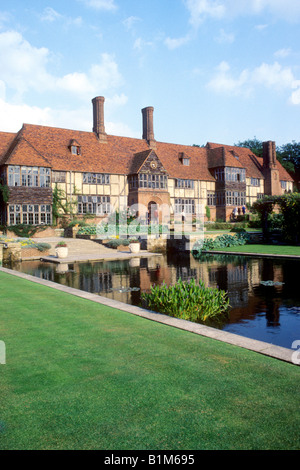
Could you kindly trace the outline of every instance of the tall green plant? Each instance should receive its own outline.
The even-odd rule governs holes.
[[[228,312],[229,306],[229,302],[226,292],[217,288],[206,287],[201,279],[198,283],[195,279],[185,282],[180,279],[174,286],[168,286],[164,283],[160,285],[151,286],[151,293],[141,293],[142,300],[145,302],[148,309],[174,317],[195,322],[200,321],[204,322],[208,319],[224,315]]]

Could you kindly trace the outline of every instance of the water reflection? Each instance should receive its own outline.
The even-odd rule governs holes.
[[[211,325],[231,332],[290,348],[293,341],[300,338],[300,292],[298,278],[299,262],[294,260],[280,260],[221,255],[203,255],[200,260],[196,260],[190,255],[156,256],[149,258],[138,258],[127,261],[118,261],[66,264],[57,265],[38,261],[25,261],[13,267],[17,270],[71,287],[105,296],[122,302],[140,305],[140,291],[150,291],[151,284],[175,284],[178,279],[187,280],[193,278],[197,280],[202,279],[207,286],[218,287],[227,291],[231,308],[229,317],[225,323]],[[263,281],[274,281],[271,283],[260,283]]]

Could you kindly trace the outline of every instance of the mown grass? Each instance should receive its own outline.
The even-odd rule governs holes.
[[[245,253],[264,254],[290,255],[291,256],[300,256],[300,246],[277,245],[259,244],[247,244],[245,245],[226,247],[215,250],[217,251]]]
[[[299,449],[299,367],[270,358],[230,345],[173,328],[79,298],[0,272],[0,339],[6,343],[7,364],[0,366],[1,381],[0,424],[0,449],[87,449],[124,450],[295,449]]]

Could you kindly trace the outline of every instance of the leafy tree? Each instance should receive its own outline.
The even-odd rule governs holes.
[[[264,237],[267,241],[269,237],[270,216],[275,206],[278,207],[283,217],[282,226],[284,238],[286,242],[299,244],[300,240],[300,193],[291,193],[278,196],[266,196],[262,199],[255,202],[252,207],[252,211],[259,214],[263,231]]]
[[[254,137],[253,139],[245,140],[246,141],[239,142],[236,144],[234,144],[235,146],[249,148],[253,153],[259,157],[262,157],[263,155],[263,142]]]
[[[300,142],[293,141],[290,143],[288,143],[281,146],[278,150],[278,158],[288,171],[290,170],[287,168],[293,168],[292,172],[296,174],[299,180],[300,172]]]

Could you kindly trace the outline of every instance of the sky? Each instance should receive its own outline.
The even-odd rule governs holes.
[[[105,129],[108,134],[142,138],[142,107],[154,106],[154,134],[157,141],[189,145],[205,145],[208,141],[230,145],[249,139],[272,140],[278,145],[300,140],[300,0],[37,0],[0,0],[0,131],[17,132],[24,123],[28,123],[86,131],[92,131],[92,99],[97,96],[105,96]]]

